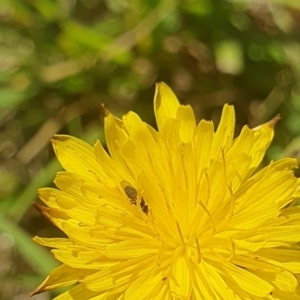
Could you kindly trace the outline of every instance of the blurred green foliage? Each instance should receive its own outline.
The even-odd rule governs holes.
[[[98,138],[104,143],[103,129],[99,105],[103,102],[110,111],[119,116],[129,110],[137,111],[145,121],[153,124],[152,102],[155,82],[164,81],[172,87],[182,102],[192,104],[198,119],[205,118],[218,121],[222,105],[227,102],[235,105],[237,117],[237,133],[244,124],[255,126],[270,119],[280,112],[282,119],[278,125],[275,138],[265,161],[286,156],[299,157],[300,137],[300,26],[300,2],[292,0],[237,1],[215,0],[131,0],[1,0],[0,17],[0,241],[0,299],[27,299],[29,291],[42,280],[55,264],[49,252],[33,243],[30,238],[35,234],[51,236],[58,234],[52,226],[35,212],[30,203],[37,200],[36,189],[51,185],[55,174],[60,168],[53,155],[49,142],[54,133],[71,134],[92,143]],[[45,294],[36,299],[49,299],[50,295]]]

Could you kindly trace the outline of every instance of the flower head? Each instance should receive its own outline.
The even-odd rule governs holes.
[[[255,173],[273,137],[274,120],[253,129],[244,126],[239,136],[234,138],[235,115],[233,107],[229,105],[224,106],[219,126],[216,131],[212,122],[203,120],[196,124],[192,107],[180,105],[175,95],[165,84],[159,83],[155,92],[154,109],[158,128],[158,132],[142,121],[137,114],[130,112],[120,120],[107,111],[105,119],[105,131],[108,154],[98,140],[93,147],[73,137],[62,135],[55,136],[52,141],[58,159],[66,171],[58,173],[55,182],[57,189],[49,188],[39,189],[39,196],[47,206],[36,207],[66,234],[67,238],[35,238],[36,242],[55,249],[51,251],[60,264],[32,294],[64,286],[76,285],[54,299],[58,300],[107,299],[137,300],[141,299],[300,299],[299,279],[300,267],[300,249],[296,243],[300,241],[300,207],[292,206],[300,195],[299,180],[293,176],[292,168],[296,167],[296,160],[287,158],[272,163]]]

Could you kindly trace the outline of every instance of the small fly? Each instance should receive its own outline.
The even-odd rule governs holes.
[[[138,192],[130,183],[125,180],[121,180],[121,185],[123,189],[131,204],[137,205],[138,193]],[[145,214],[148,214],[148,205],[146,205],[145,201],[142,196],[140,202],[140,206],[142,210]]]

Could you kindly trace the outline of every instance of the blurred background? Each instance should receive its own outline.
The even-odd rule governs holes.
[[[120,116],[130,110],[139,113],[143,120],[154,126],[153,101],[155,82],[164,81],[173,89],[182,103],[193,105],[198,121],[202,118],[211,119],[218,123],[223,103],[230,103],[235,106],[237,118],[237,134],[243,125],[256,126],[280,114],[282,119],[276,126],[275,138],[265,158],[265,162],[285,156],[300,158],[300,1],[290,0],[130,0],[1,0],[0,9],[0,300],[18,300],[29,299],[28,293],[36,287],[56,264],[49,251],[33,243],[32,236],[60,236],[60,232],[33,209],[32,202],[37,201],[37,188],[52,186],[52,180],[60,167],[54,156],[49,141],[55,132],[73,135],[91,143],[99,138],[104,144],[103,123],[100,108],[101,102],[116,115]],[[55,294],[45,293],[33,299],[50,300]]]

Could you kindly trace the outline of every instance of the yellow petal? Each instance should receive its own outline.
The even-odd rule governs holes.
[[[274,127],[278,119],[275,117],[274,119],[253,129],[255,135],[254,140],[254,142],[257,146],[253,148],[253,151],[251,151],[252,159],[253,157],[252,167],[255,168],[259,165],[262,159],[274,136]]]
[[[274,248],[261,248],[256,254],[260,256],[264,257],[269,260],[280,262],[286,269],[294,273],[300,273],[300,259],[299,250],[288,249]]]
[[[63,223],[62,226],[63,231],[69,236],[71,240],[80,245],[84,247],[97,247],[97,250],[102,251],[104,250],[104,246],[108,243],[114,242],[115,241],[112,237],[111,238],[109,233],[105,234],[105,233],[100,226],[100,228],[92,226],[80,226],[78,223],[76,224]]]
[[[96,212],[96,206],[80,205],[80,201],[78,202],[78,198],[76,198],[69,194],[59,190],[55,189],[48,189],[52,192],[48,194],[50,195],[42,195],[46,198],[47,196],[50,197],[55,197],[56,201],[61,210],[65,212],[71,218],[77,221],[84,224],[93,225],[95,224]]]
[[[194,114],[192,108],[189,106],[179,106],[177,112],[177,119],[180,119],[181,123],[179,134],[182,142],[186,143],[192,140],[194,136],[194,132],[196,127],[196,123]]]
[[[103,186],[112,188],[115,186],[115,182],[119,182],[123,179],[126,178],[126,172],[124,172],[120,164],[115,160],[113,160],[105,150],[99,140],[94,144],[94,148],[97,161],[106,174],[106,176],[101,179],[101,183],[103,183]]]
[[[300,224],[296,226],[271,226],[273,227],[260,228],[258,233],[263,235],[266,241],[265,246],[266,247],[273,247],[284,246],[288,243],[297,243],[299,240]]]
[[[242,268],[240,268],[232,264],[224,264],[223,268],[227,271],[227,273],[236,283],[239,286],[244,290],[249,293],[255,296],[260,297],[266,297],[270,294],[273,289],[272,285],[266,281],[263,280],[257,276],[256,276],[250,272]]]
[[[177,113],[177,109],[178,109],[180,105],[176,96],[173,92],[165,83],[161,82],[162,83],[157,83],[156,88],[154,99],[154,109],[157,125],[159,130],[163,130],[162,129],[166,121],[171,118],[176,118]]]
[[[54,181],[55,185],[61,190],[71,195],[80,203],[84,203],[94,206],[100,204],[99,198],[110,198],[115,196],[119,191],[114,183],[107,184],[109,183],[103,179],[101,182],[92,180],[90,179],[84,178],[78,174],[74,174],[69,172],[58,172]],[[39,190],[42,191],[43,189]]]
[[[179,254],[176,258],[171,272],[170,281],[170,287],[173,297],[178,297],[187,298],[191,291],[191,287],[190,274],[189,268],[187,264],[186,257],[185,257],[181,254]]]
[[[214,131],[214,126],[212,122],[201,120],[198,125],[195,132],[195,149],[197,149],[196,153],[195,162],[196,163],[198,168],[199,168],[198,177],[198,181],[200,181],[200,177],[204,176],[203,175],[203,170],[207,168],[210,165],[211,161],[211,153]]]
[[[105,133],[107,146],[109,150],[110,155],[115,161],[120,162],[120,157],[119,155],[121,147],[125,144],[129,137],[128,136],[125,130],[123,123],[120,124],[112,114],[110,114],[104,119],[105,125],[104,123],[105,129]]]
[[[69,217],[63,210],[54,208],[51,208],[40,206],[36,204],[34,204],[34,206],[42,215],[48,219],[56,226],[60,229],[62,229],[62,224],[67,223],[74,224],[78,225],[78,221],[75,220]]]
[[[94,273],[95,271],[94,270],[84,269],[75,269],[69,266],[65,265],[61,265],[52,271],[42,283],[38,288],[31,293],[31,296],[47,291],[52,289],[64,287],[74,284],[89,275]]]
[[[84,281],[89,289],[96,291],[100,291],[99,292],[119,286],[129,285],[137,278],[142,274],[150,274],[153,272],[154,266],[153,262],[154,260],[152,256],[144,256],[140,257],[132,258],[116,264],[109,268],[104,269],[90,276],[87,276]]]
[[[109,245],[107,245],[106,250],[106,255],[111,258],[120,258],[129,259],[132,257],[136,257],[152,253],[157,253],[158,249],[159,249],[160,243],[152,239],[140,238],[138,239],[132,239],[124,241],[122,241],[118,243],[113,243]]]
[[[77,249],[78,247],[78,246],[67,238],[48,238],[34,237],[33,240],[37,243],[44,246],[53,248],[64,249]]]
[[[203,299],[212,300],[217,299],[217,294],[213,286],[213,281],[211,281],[212,276],[209,276],[208,272],[206,268],[206,264],[204,263],[200,263],[202,264],[194,264],[193,269],[191,270],[195,271],[192,273],[194,281],[193,284],[195,285],[195,289],[194,289],[201,298],[198,299]],[[224,295],[224,297],[227,293],[227,291]]]
[[[226,152],[231,147],[233,140],[235,121],[235,115],[233,106],[225,104],[223,108],[221,117],[220,122],[215,135],[214,138],[212,152],[212,158],[216,158],[218,157],[220,153],[220,149],[222,149]]]
[[[284,292],[290,293],[294,293],[296,289],[298,284],[296,279],[294,275],[287,271],[282,271],[284,272],[280,272],[276,277],[274,284],[278,289]]]
[[[107,298],[108,292],[105,292],[101,293],[92,291],[86,288],[85,284],[82,283],[78,285],[69,290],[54,298],[53,300],[81,300],[85,299],[94,300],[106,300]]]
[[[52,141],[53,147],[57,157],[64,169],[72,173],[76,173],[95,180],[99,176],[100,179],[103,175],[100,168],[95,162],[95,156],[94,152],[93,147],[79,139],[70,136],[64,135],[55,135]]]
[[[77,269],[90,270],[95,270],[89,274],[95,273],[98,270],[102,268],[109,267],[115,264],[117,262],[103,258],[102,259],[102,254],[96,251],[95,250],[91,251],[87,249],[80,250],[71,250],[52,250],[54,257],[61,262],[73,268]]]
[[[149,294],[151,294],[156,285],[160,283],[160,286],[162,286],[162,276],[159,272],[155,271],[157,272],[151,274],[151,278],[146,272],[144,274],[140,274],[142,275],[130,285],[129,286],[124,294],[124,299],[132,300],[139,299],[142,294],[144,298],[145,299],[149,298]]]

